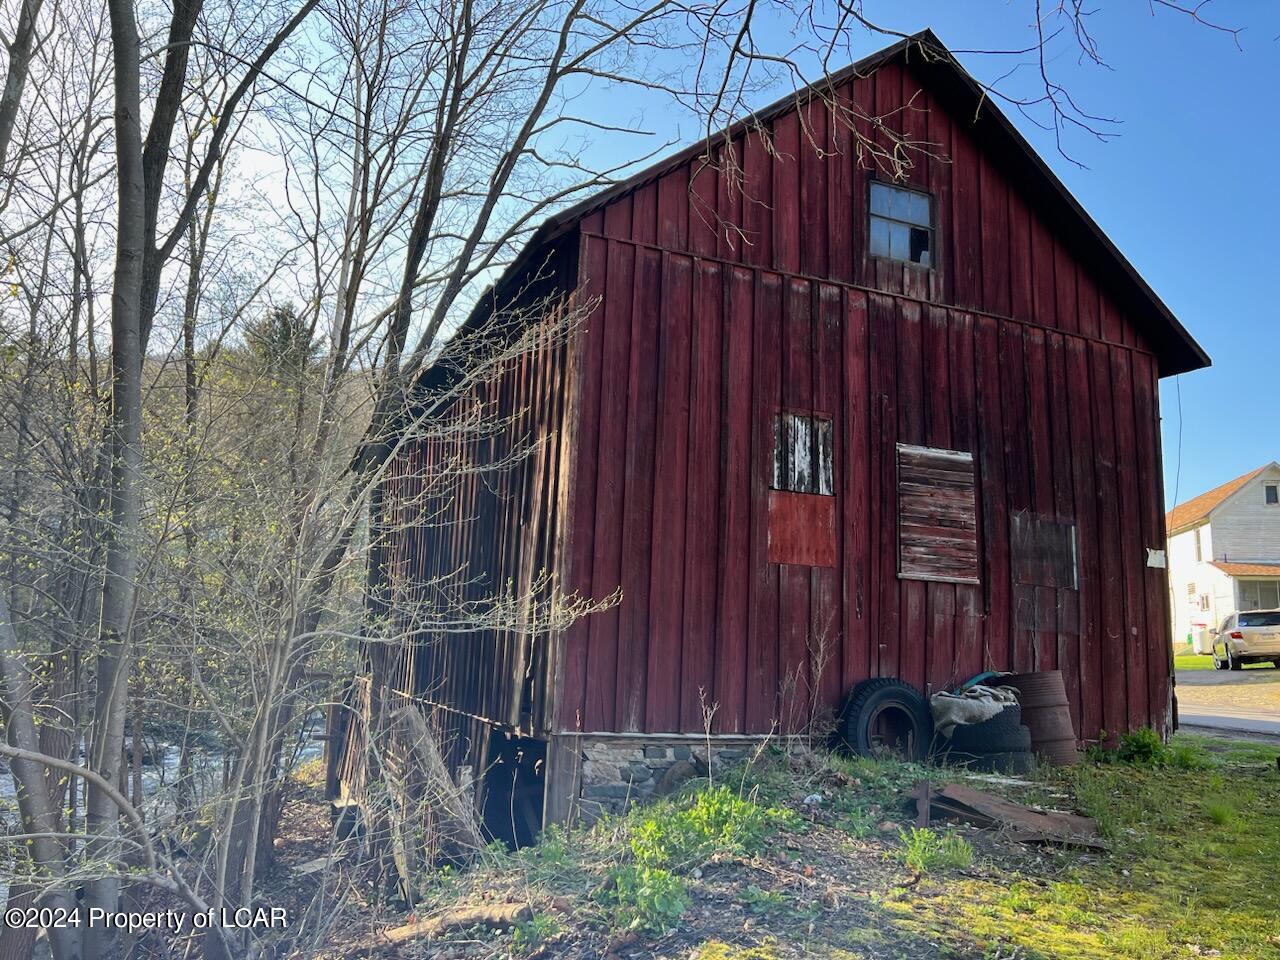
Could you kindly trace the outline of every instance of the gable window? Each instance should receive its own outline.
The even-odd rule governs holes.
[[[775,490],[833,496],[832,419],[813,415],[784,412],[776,417],[772,486]]]
[[[1280,484],[1273,483],[1269,483],[1264,485],[1264,501],[1266,505],[1280,505]]]
[[[898,534],[899,574],[900,578],[978,584],[980,575],[977,526],[976,481],[972,454],[965,452],[898,444]]]
[[[873,256],[889,258],[929,267],[932,263],[933,235],[931,197],[925,193],[872,180],[870,186],[869,249]]]

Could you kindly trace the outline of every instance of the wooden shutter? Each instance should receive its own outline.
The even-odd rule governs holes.
[[[964,452],[899,444],[897,448],[899,517],[898,521],[899,574],[902,578],[978,584],[980,578],[977,525],[976,484],[972,454]]]

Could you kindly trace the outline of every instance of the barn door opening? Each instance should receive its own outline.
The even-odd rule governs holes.
[[[501,840],[511,849],[533,844],[542,825],[547,747],[546,741],[516,735],[495,727],[490,734],[487,765],[484,776],[483,825],[489,839]]]

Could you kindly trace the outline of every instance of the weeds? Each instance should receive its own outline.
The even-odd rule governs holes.
[[[920,873],[928,873],[938,869],[965,869],[972,864],[974,852],[970,843],[962,837],[949,833],[937,833],[927,828],[911,828],[898,833],[903,845],[896,856],[907,866]]]
[[[631,930],[640,929],[656,934],[661,934],[674,927],[690,901],[684,881],[666,869],[632,863],[615,867],[610,874],[611,886],[604,896],[605,902],[613,906],[613,925]]]

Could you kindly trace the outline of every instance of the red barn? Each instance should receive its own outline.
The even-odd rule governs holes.
[[[759,113],[712,144],[701,143],[546,222],[472,317],[482,328],[496,305],[559,293],[592,312],[567,338],[551,338],[460,399],[510,418],[502,432],[478,445],[444,438],[407,445],[383,491],[390,610],[452,582],[472,598],[537,590],[542,572],[565,593],[600,599],[621,590],[619,603],[554,632],[424,630],[403,650],[372,649],[361,698],[400,694],[430,708],[447,737],[452,768],[471,767],[485,809],[516,812],[516,837],[590,799],[607,804],[660,790],[665,768],[706,748],[731,758],[769,734],[795,732],[834,712],[853,684],[870,677],[899,677],[930,693],[986,670],[1063,670],[1076,729],[1085,740],[1146,726],[1170,730],[1172,703],[1157,385],[1159,378],[1208,365],[1204,352],[980,88],[927,33],[895,45]],[[449,458],[502,457],[526,435],[547,441],[516,467],[487,478],[473,472],[421,496],[421,475]],[[890,129],[929,146],[897,180],[854,150],[848,123],[872,141]],[[354,777],[351,752],[335,756],[334,783]],[[740,179],[726,172],[727,149],[742,167]]]

